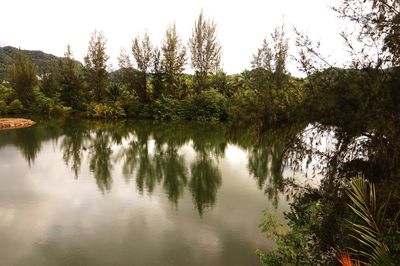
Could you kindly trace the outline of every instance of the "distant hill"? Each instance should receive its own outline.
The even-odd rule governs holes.
[[[39,51],[31,50],[21,50],[26,54],[28,58],[37,68],[38,74],[42,74],[48,72],[57,65],[59,60],[64,60],[64,57],[59,57]],[[8,46],[0,47],[0,81],[5,79],[8,67],[16,61],[18,54],[19,49],[14,47]]]

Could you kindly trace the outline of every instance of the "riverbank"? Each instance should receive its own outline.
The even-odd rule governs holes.
[[[36,124],[36,122],[29,119],[17,118],[0,118],[0,130],[6,129],[21,128],[28,127]]]

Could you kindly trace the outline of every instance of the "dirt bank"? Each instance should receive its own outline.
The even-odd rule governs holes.
[[[0,130],[5,129],[20,128],[32,126],[33,125],[37,123],[33,121],[32,120],[20,118],[0,118]]]

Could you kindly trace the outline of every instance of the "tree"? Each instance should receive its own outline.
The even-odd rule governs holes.
[[[213,21],[205,20],[203,16],[203,12],[201,12],[195,24],[194,28],[192,32],[192,36],[189,41],[189,45],[191,54],[191,64],[195,71],[197,76],[200,80],[200,84],[204,90],[205,80],[208,74],[215,73],[219,71],[221,56],[221,46],[217,40],[216,33],[216,25]]]
[[[272,51],[269,45],[267,38],[265,38],[262,43],[261,49],[260,47],[254,55],[253,53],[253,58],[251,62],[251,67],[254,69],[261,68],[270,71],[272,71],[272,64],[273,56]]]
[[[61,89],[61,93],[60,98],[64,105],[71,107],[75,110],[81,110],[82,106],[84,83],[80,68],[78,64],[74,58],[69,44],[67,50],[64,55],[66,60],[59,60],[59,67],[60,71],[59,76],[59,82]]]
[[[17,96],[25,106],[31,106],[34,102],[34,96],[33,89],[38,83],[36,73],[36,69],[32,63],[28,60],[25,54],[21,51],[19,51],[17,60],[14,64],[10,66],[8,73],[9,81],[12,87],[15,91]]]
[[[150,71],[153,59],[154,59],[154,50],[147,33],[146,32],[142,40],[138,36],[134,39],[132,47],[132,53],[136,62],[137,67],[141,74],[141,79],[140,88],[138,88],[138,94],[142,102],[149,102],[149,97],[147,89],[147,73]]]
[[[186,50],[177,34],[175,23],[166,30],[165,37],[161,47],[162,54],[161,65],[162,70],[165,74],[167,78],[167,83],[169,87],[169,91],[172,92],[177,86],[177,76],[183,72],[186,61]]]
[[[152,73],[153,77],[152,78],[153,91],[153,96],[154,98],[158,98],[161,94],[163,90],[164,85],[163,82],[163,75],[161,67],[161,53],[160,48],[156,47],[153,52],[153,62]]]
[[[133,41],[132,48],[132,53],[136,62],[137,68],[144,73],[148,73],[151,67],[151,63],[153,59],[153,55],[154,51],[149,37],[147,33],[145,33],[143,38],[141,41],[138,35]]]
[[[266,38],[263,40],[262,47],[258,49],[257,53],[253,55],[251,63],[253,69],[264,69],[270,72],[273,72],[273,77],[275,85],[278,90],[282,89],[284,86],[284,81],[287,75],[286,67],[286,63],[288,55],[288,40],[285,34],[284,25],[280,26],[282,27],[277,27],[271,35],[270,41]]]
[[[378,68],[382,66],[387,68],[391,65],[400,65],[400,0],[367,0],[363,1],[353,0],[343,0],[341,5],[334,9],[341,17],[355,23],[358,27],[358,40],[363,42],[363,48],[359,51],[355,51],[354,47],[349,39],[345,36],[346,40],[352,51],[355,58],[358,54],[357,65],[361,65],[361,67],[374,66]]]
[[[107,65],[107,61],[109,57],[106,53],[106,40],[102,32],[94,31],[89,42],[87,54],[84,59],[86,69],[88,73],[88,82],[91,90],[96,101],[104,101],[106,93],[107,83],[108,78]]]

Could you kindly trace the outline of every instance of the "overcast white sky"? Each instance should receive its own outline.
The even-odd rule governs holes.
[[[190,37],[195,20],[202,8],[206,18],[212,18],[217,24],[218,36],[223,48],[223,54],[222,61],[224,70],[228,73],[237,73],[249,67],[252,55],[260,45],[263,38],[271,33],[273,29],[284,21],[292,44],[294,40],[292,30],[293,26],[309,34],[311,38],[322,43],[324,53],[332,55],[340,64],[345,58],[343,43],[338,33],[344,28],[344,24],[329,7],[339,5],[340,0],[248,0],[244,1],[234,0],[227,1],[215,0],[151,0],[136,1],[119,0],[13,0],[0,3],[1,14],[0,19],[0,46],[11,45],[22,49],[39,50],[59,56],[63,55],[67,44],[71,45],[76,59],[81,60],[86,52],[88,43],[91,33],[95,30],[103,31],[107,39],[107,50],[110,56],[110,64],[117,69],[117,58],[122,48],[130,50],[132,39],[137,35],[148,31],[154,44],[158,46],[169,23],[175,22],[178,32],[185,43]],[[296,66],[292,61],[288,66],[291,73],[296,73]]]

